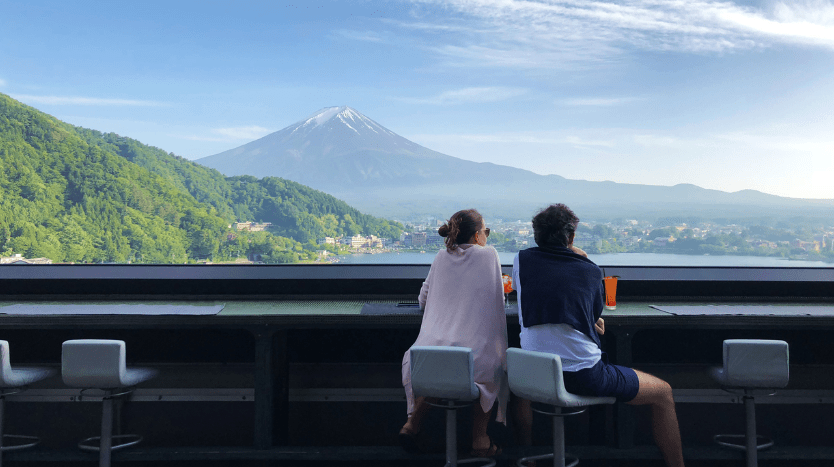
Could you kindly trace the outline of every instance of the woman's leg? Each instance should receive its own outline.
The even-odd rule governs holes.
[[[472,407],[473,416],[472,435],[472,450],[489,450],[492,443],[487,433],[487,429],[491,411],[484,412],[477,400],[476,402]]]
[[[639,388],[637,396],[627,404],[636,405],[650,405],[652,413],[652,427],[654,439],[661,452],[666,464],[671,467],[684,467],[681,439],[678,422],[676,415],[675,406],[671,387],[668,383],[656,377],[638,370],[634,370],[638,376]]]
[[[421,429],[423,419],[425,415],[431,407],[426,401],[426,398],[422,397],[416,397],[414,401],[415,406],[414,410],[401,430],[413,435],[419,433]]]

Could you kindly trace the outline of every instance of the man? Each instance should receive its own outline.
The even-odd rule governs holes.
[[[514,261],[513,280],[518,296],[522,349],[558,354],[562,359],[565,387],[569,392],[580,395],[616,397],[618,401],[634,405],[650,405],[652,410],[652,425],[654,440],[660,449],[666,464],[671,467],[683,466],[681,442],[671,387],[665,381],[641,371],[609,363],[606,354],[601,350],[599,336],[605,333],[604,320],[600,317],[604,304],[604,291],[601,270],[582,250],[572,246],[579,218],[564,204],[554,204],[538,213],[533,219],[534,237],[538,247],[520,251]],[[522,427],[522,438],[529,443],[531,418],[528,400],[519,404],[518,424]]]

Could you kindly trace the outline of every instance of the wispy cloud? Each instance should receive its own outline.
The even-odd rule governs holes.
[[[0,86],[4,86],[6,85],[6,81],[2,79],[0,79]]]
[[[272,132],[273,130],[254,125],[253,126],[220,128],[211,129],[209,135],[204,134],[200,135],[193,134],[187,135],[173,135],[178,138],[194,141],[221,142],[228,142],[240,140],[254,140]]]
[[[242,127],[220,128],[211,130],[215,133],[219,134],[231,139],[238,139],[255,140],[272,132],[272,130],[258,126],[249,126],[247,127]]]
[[[522,88],[508,87],[470,87],[447,91],[432,96],[423,98],[399,98],[398,100],[405,102],[420,104],[445,105],[450,105],[470,103],[484,103],[501,101],[513,98],[524,94],[528,91]]]
[[[782,44],[811,45],[834,49],[834,4],[829,0],[805,0],[765,3],[765,7],[742,6],[728,1],[696,0],[634,0],[621,2],[568,0],[410,0],[415,4],[427,5],[457,12],[459,16],[446,14],[436,22],[455,29],[454,33],[439,37],[440,44],[432,47],[438,53],[449,58],[449,64],[533,68],[563,68],[596,61],[610,61],[630,50],[665,50],[700,53],[723,52]],[[425,18],[410,26],[416,30],[426,30]]]
[[[230,138],[213,137],[209,136],[187,135],[171,135],[177,138],[193,141],[221,142],[226,142],[230,141]]]
[[[574,98],[558,101],[558,104],[569,106],[593,106],[604,107],[620,105],[640,100],[635,97],[622,97],[620,98]]]
[[[585,139],[575,136],[568,136],[564,139],[566,143],[576,146],[599,147],[613,148],[617,145],[612,141],[596,140],[591,140]]]
[[[382,36],[378,32],[374,31],[368,31],[344,30],[339,30],[333,32],[341,38],[352,40],[362,41],[367,42],[383,42],[384,40]]]
[[[99,98],[72,96],[54,96],[36,95],[14,94],[10,96],[22,102],[29,103],[51,105],[79,105],[102,106],[132,106],[155,107],[163,107],[168,106],[171,104],[155,101],[127,99]]]

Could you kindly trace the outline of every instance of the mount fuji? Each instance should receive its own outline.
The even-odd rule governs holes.
[[[340,193],[357,189],[364,190],[383,187],[410,187],[428,184],[445,184],[462,181],[461,176],[478,179],[511,178],[531,179],[540,177],[534,173],[514,168],[485,163],[477,163],[456,158],[433,151],[398,135],[350,107],[344,106],[325,108],[294,124],[237,148],[196,160],[201,164],[214,168],[226,175],[280,176],[329,193]]]
[[[486,215],[517,219],[528,218],[538,208],[554,202],[564,202],[584,215],[607,217],[681,215],[750,217],[786,212],[833,215],[833,200],[808,200],[785,198],[750,190],[731,193],[684,184],[672,186],[644,185],[566,179],[557,175],[541,175],[517,168],[489,163],[477,163],[438,153],[400,136],[349,106],[325,108],[294,124],[244,145],[197,161],[226,175],[274,176],[292,180],[336,196],[363,211],[380,216],[411,218],[421,215],[446,216],[462,208],[476,207]],[[597,170],[588,163],[589,174]]]

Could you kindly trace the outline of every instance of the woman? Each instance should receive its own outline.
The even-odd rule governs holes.
[[[500,453],[500,449],[494,445],[487,434],[487,425],[493,405],[498,401],[497,421],[504,423],[508,389],[506,377],[506,361],[507,335],[500,264],[496,250],[486,245],[489,229],[485,228],[482,216],[474,209],[458,211],[437,232],[445,238],[446,248],[437,254],[420,292],[419,303],[424,312],[420,333],[414,345],[425,346],[455,346],[472,348],[474,357],[474,378],[480,393],[480,403],[473,405],[472,455],[476,457],[489,457]],[[422,419],[429,407],[423,398],[414,398],[411,388],[410,354],[406,352],[403,359],[402,373],[408,404],[408,418],[399,435],[402,446],[409,451],[416,450],[415,437],[420,430]]]

